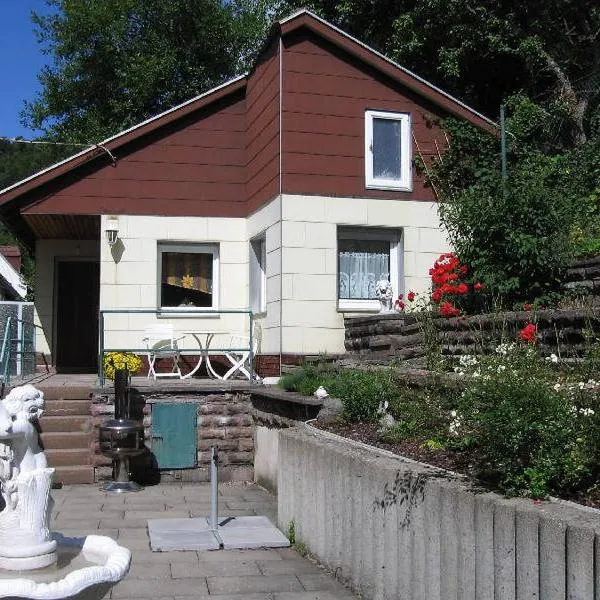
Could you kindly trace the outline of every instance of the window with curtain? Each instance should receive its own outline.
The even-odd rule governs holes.
[[[159,244],[159,306],[163,308],[217,308],[218,247],[214,245]]]
[[[399,230],[380,228],[364,228],[338,227],[338,310],[379,310],[380,306],[375,293],[377,281],[383,278],[390,280],[395,295],[400,294],[402,266],[400,244],[401,234]]]

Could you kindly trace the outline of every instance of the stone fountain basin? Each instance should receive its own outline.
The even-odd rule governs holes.
[[[123,578],[128,572],[131,560],[131,552],[107,536],[89,535],[85,537],[67,537],[55,532],[51,537],[57,541],[57,565],[30,571],[0,571],[0,598],[48,600],[67,599],[85,600],[99,599],[106,596],[112,586]]]

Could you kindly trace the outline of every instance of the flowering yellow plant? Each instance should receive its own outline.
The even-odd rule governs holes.
[[[130,374],[135,374],[142,368],[142,361],[140,357],[135,354],[128,352],[109,352],[104,355],[103,366],[105,375],[110,379],[114,379],[116,370],[127,368]]]

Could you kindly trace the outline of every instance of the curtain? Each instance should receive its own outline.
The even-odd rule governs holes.
[[[339,299],[372,299],[376,297],[375,292],[376,282],[382,278],[389,279],[389,263],[390,245],[388,241],[374,240],[370,241],[348,240],[339,240]]]
[[[195,253],[162,252],[162,283],[182,288],[199,291],[208,294],[212,293],[212,274],[213,254]]]

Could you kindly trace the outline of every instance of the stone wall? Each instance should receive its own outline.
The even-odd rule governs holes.
[[[130,389],[130,417],[143,422],[148,453],[138,459],[132,460],[132,469],[139,481],[208,481],[211,447],[216,446],[219,451],[219,478],[223,481],[256,481],[275,492],[277,485],[277,438],[279,429],[296,426],[299,422],[316,418],[323,401],[313,397],[308,398],[272,387],[238,382],[197,382],[184,391],[166,383]],[[188,469],[157,469],[152,456],[152,407],[158,403],[196,403],[197,447],[197,467]],[[97,429],[107,420],[114,417],[113,392],[98,391],[93,396],[91,409],[94,428],[90,446],[91,460],[96,472],[96,482],[112,476],[111,460],[100,453]]]
[[[555,599],[591,599],[600,597],[600,554],[594,550],[600,546],[600,511],[558,501],[539,502],[523,499],[507,499],[473,489],[464,478],[308,427],[304,426],[279,432],[278,495],[278,527],[285,532],[293,521],[297,541],[304,543],[312,554],[342,581],[367,600],[406,598],[413,600],[472,599],[482,600]]]
[[[573,290],[579,289],[585,291],[591,295],[594,304],[600,303],[600,256],[590,257],[592,258],[581,259],[577,261],[567,270],[565,288]]]
[[[208,481],[210,477],[209,466],[212,446],[217,446],[219,451],[219,478],[223,481],[253,481],[254,447],[254,431],[249,394],[242,392],[196,392],[189,394],[175,393],[141,393],[131,390],[132,398],[132,407],[131,416],[143,421],[148,454],[134,461],[133,469],[141,479],[156,479],[159,475],[152,463],[152,406],[158,403],[193,403],[197,405],[197,467],[192,469],[169,469],[160,471],[160,479],[167,481],[171,479],[185,481]],[[96,401],[91,409],[94,416],[94,434],[92,442],[93,464],[99,469],[110,465],[111,461],[100,454],[98,439],[98,427],[115,413],[113,403]],[[104,477],[109,476],[109,472],[104,469]]]
[[[345,318],[346,333],[345,344],[348,356],[365,360],[378,360],[396,357],[418,364],[424,362],[428,341],[422,331],[428,330],[429,343],[439,344],[443,355],[478,354],[489,352],[501,341],[516,341],[520,329],[530,322],[535,323],[538,328],[537,349],[544,354],[557,353],[564,358],[574,358],[583,355],[589,346],[586,331],[600,336],[600,309],[591,308],[584,310],[547,310],[512,312],[451,318],[435,316],[421,316],[421,324],[414,315],[397,313]]]

